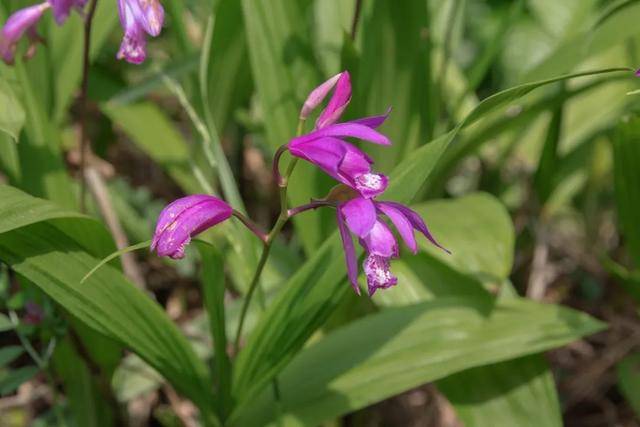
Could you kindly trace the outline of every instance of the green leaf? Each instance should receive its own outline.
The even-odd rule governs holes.
[[[603,324],[585,314],[558,306],[538,304],[524,299],[511,299],[499,302],[493,309],[476,300],[460,299],[441,299],[397,309],[388,309],[345,326],[300,353],[278,377],[281,385],[284,416],[279,420],[291,425],[314,425],[364,407],[409,389],[463,370],[535,353],[566,344],[582,336],[602,329]],[[275,421],[274,404],[270,393],[266,390],[259,398],[244,408],[243,416],[238,417],[238,425],[265,425]],[[310,365],[323,368],[310,370]]]
[[[27,121],[21,142],[18,146],[21,174],[19,187],[34,195],[47,198],[66,208],[76,208],[75,192],[71,180],[68,175],[62,156],[59,132],[54,126],[47,109],[48,104],[44,98],[48,92],[48,84],[44,84],[37,79],[43,79],[46,73],[41,73],[43,65],[32,60],[27,66],[19,61],[15,67],[22,92],[22,99],[27,115]]]
[[[201,241],[197,241],[196,244],[200,252],[202,260],[202,283],[204,303],[209,321],[209,328],[214,346],[214,352],[213,375],[218,387],[219,398],[217,402],[221,419],[225,419],[231,406],[231,363],[227,353],[227,343],[225,313],[225,296],[224,263],[223,257],[216,248]]]
[[[486,98],[452,131],[455,133],[473,124],[483,117],[489,116],[493,119],[485,126],[461,139],[447,151],[439,163],[428,186],[429,190],[437,189],[455,166],[466,156],[478,150],[483,143],[490,141],[504,131],[528,124],[540,113],[556,106],[556,108],[567,100],[615,79],[621,79],[627,77],[623,72],[629,73],[632,69],[622,68],[611,68],[559,76],[554,78],[527,83],[509,88]],[[514,117],[503,115],[496,117],[491,113],[495,113],[510,103],[530,93],[536,89],[558,82],[578,78],[598,75],[605,74],[603,79],[592,81],[577,89],[559,93],[534,103],[522,113]]]
[[[532,355],[513,360],[474,368],[450,376],[437,382],[437,387],[447,397],[466,427],[509,427],[513,426],[532,427],[562,427],[561,411],[552,374],[547,363],[541,355]]]
[[[11,345],[0,348],[0,367],[3,367],[9,364],[22,355],[24,352],[23,348],[20,346]]]
[[[24,383],[28,381],[38,373],[39,369],[35,366],[25,366],[15,370],[11,370],[3,374],[0,374],[0,395],[3,396],[14,392]]]
[[[594,57],[603,52],[626,41],[637,34],[632,27],[640,18],[640,6],[632,1],[627,3],[622,7],[616,7],[604,12],[601,18],[597,19],[594,25],[567,38],[538,64],[526,72],[523,79],[525,81],[540,77],[544,78],[570,71],[587,59]]]
[[[623,359],[616,367],[618,382],[618,386],[620,390],[637,415],[640,416],[640,353],[632,353]]]
[[[111,378],[111,371],[102,366],[98,375],[89,368],[83,358],[77,354],[68,337],[57,344],[52,360],[53,367],[64,388],[71,414],[77,426],[98,427],[110,427],[114,425],[113,415],[108,399],[104,394],[112,391],[101,388],[100,381]],[[89,342],[85,342],[85,348],[93,350],[92,357],[95,351],[104,349],[91,347]],[[122,349],[115,346],[115,356],[119,359]],[[96,338],[105,340],[105,338],[90,330]]]
[[[0,204],[0,233],[8,231],[38,222],[56,218],[82,218],[89,219],[85,216],[77,212],[60,208],[55,204],[46,200],[35,198],[15,188],[5,185],[0,185],[0,200],[2,200],[2,204]]]
[[[14,93],[10,85],[4,78],[0,78],[0,131],[2,131],[9,135],[17,143],[21,129],[24,125],[26,118],[25,112],[20,102]]]
[[[558,169],[557,164],[559,160],[558,150],[561,134],[563,119],[563,104],[553,112],[549,123],[545,141],[541,152],[540,157],[534,178],[534,187],[536,191],[539,203],[544,204],[552,193],[554,181],[556,177],[555,171]]]
[[[0,235],[0,259],[11,266],[13,270],[26,277],[74,316],[94,330],[113,339],[134,351],[165,377],[180,392],[195,402],[204,413],[205,418],[210,417],[210,405],[213,399],[209,384],[206,366],[198,359],[190,345],[160,307],[132,284],[117,270],[108,265],[99,270],[82,285],[80,281],[86,272],[99,261],[89,255],[72,239],[48,223],[44,222],[17,229]]]
[[[1,313],[0,314],[0,332],[3,332],[14,329],[14,325],[9,318],[5,315]]]
[[[640,216],[640,198],[638,198],[638,189],[640,185],[640,140],[640,118],[630,118],[619,124],[613,140],[614,166],[613,170],[614,174],[615,196],[618,214],[618,219],[627,249],[637,267],[640,267],[640,231],[637,226],[637,220]]]
[[[215,14],[215,24],[209,39],[203,48],[201,59],[201,69],[207,72],[200,78],[204,89],[203,100],[209,107],[212,114],[213,121],[222,133],[226,129],[233,112],[239,107],[248,101],[252,90],[251,69],[247,49],[246,35],[244,31],[241,2],[237,0],[221,0],[216,7]]]
[[[483,279],[489,279],[500,282],[510,275],[513,262],[515,243],[515,233],[510,215],[498,199],[486,193],[475,193],[454,199],[444,200],[436,200],[412,206],[424,219],[430,230],[442,245],[453,253],[448,254],[430,244],[426,239],[419,239],[420,247],[430,255],[462,272]]]

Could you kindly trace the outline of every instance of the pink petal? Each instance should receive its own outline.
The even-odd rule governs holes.
[[[412,226],[423,234],[432,244],[450,254],[451,252],[440,244],[436,240],[429,230],[422,218],[417,213],[406,206],[399,203],[393,202],[380,202],[392,207],[398,210],[411,222]]]
[[[349,230],[357,236],[362,238],[369,234],[376,222],[376,212],[374,204],[371,200],[363,198],[355,198],[341,205],[339,209],[344,217]]]
[[[387,225],[383,222],[377,219],[376,221],[368,234],[362,239],[362,243],[369,254],[372,254],[390,258],[391,257],[398,257],[398,248],[396,240],[393,234]]]
[[[360,291],[357,278],[358,274],[357,267],[357,260],[352,238],[339,210],[338,209],[337,214],[338,227],[342,239],[349,280],[355,292],[360,296]]]
[[[353,120],[344,123],[360,124],[367,126],[371,128],[377,128],[383,124],[388,117],[391,111],[391,107],[389,107],[386,113],[382,115],[371,116]]]
[[[339,73],[329,79],[314,89],[308,96],[303,105],[300,115],[300,119],[306,119],[310,114],[324,99],[331,90],[336,84],[343,73]]]
[[[335,123],[343,113],[351,98],[351,89],[350,74],[345,70],[338,79],[334,93],[327,106],[321,113],[316,123],[316,128],[320,129]]]
[[[158,220],[152,242],[151,251],[156,250],[159,256],[167,256],[178,259],[184,257],[184,248],[190,241],[193,236],[229,218],[234,210],[225,202],[215,197],[206,195],[193,195],[176,200],[163,209]]]
[[[407,246],[414,254],[417,253],[417,243],[415,238],[413,225],[409,219],[399,210],[392,205],[382,202],[376,203],[376,207],[388,217],[394,225],[395,227]]]

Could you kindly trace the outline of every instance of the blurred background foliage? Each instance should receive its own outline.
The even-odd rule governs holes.
[[[592,426],[637,425],[639,403],[640,205],[640,93],[632,70],[640,65],[640,2],[633,0],[414,0],[403,2],[384,0],[162,0],[167,16],[162,36],[150,41],[148,62],[136,67],[115,60],[120,35],[115,1],[99,0],[94,27],[87,111],[78,104],[82,54],[82,19],[76,14],[61,28],[46,18],[38,29],[46,41],[32,60],[0,68],[0,309],[0,425],[186,425],[224,417],[233,425],[285,425]],[[346,68],[355,86],[348,118],[393,111],[382,131],[395,142],[391,148],[364,147],[395,181],[386,197],[413,203],[439,240],[454,253],[450,257],[423,243],[418,256],[403,256],[394,266],[400,285],[369,299],[350,295],[331,211],[319,211],[298,216],[275,247],[246,328],[246,347],[231,374],[225,349],[226,335],[232,336],[260,246],[239,224],[229,222],[207,233],[183,261],[173,262],[138,251],[122,272],[116,260],[80,285],[87,271],[117,247],[150,240],[157,215],[167,202],[188,193],[217,193],[267,227],[279,211],[269,163],[276,149],[294,135],[300,105],[310,90],[326,78]],[[89,218],[79,215],[78,121],[85,116],[93,148],[89,172],[94,176]],[[289,192],[294,205],[325,195],[334,183],[308,165],[299,164]],[[29,1],[7,0],[0,5],[0,21]],[[124,241],[112,240],[114,220],[123,230]],[[276,397],[268,385],[277,376],[282,395]]]

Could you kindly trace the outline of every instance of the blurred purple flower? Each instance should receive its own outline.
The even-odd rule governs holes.
[[[87,4],[87,0],[48,0],[52,7],[53,11],[54,18],[57,24],[60,25],[67,19],[73,8],[80,10]]]
[[[27,301],[25,305],[25,314],[23,317],[23,321],[27,324],[32,325],[36,325],[40,324],[43,320],[45,315],[44,310],[40,305],[32,301]]]
[[[184,258],[184,248],[190,242],[192,237],[217,224],[229,218],[234,210],[225,202],[215,197],[207,195],[191,195],[175,201],[166,206],[159,216],[151,246],[151,251],[155,250],[159,256],[168,256],[174,259]]]
[[[638,69],[635,73],[636,76],[640,77],[640,69]]]
[[[124,59],[131,63],[138,64],[143,62],[146,57],[146,39],[147,35],[156,36],[160,34],[164,20],[164,10],[159,1],[160,0],[118,0],[119,15],[124,34],[120,48],[117,55],[118,59]]]
[[[413,253],[417,253],[417,244],[414,233],[414,229],[420,231],[431,243],[449,253],[450,252],[437,242],[420,216],[414,211],[400,203],[390,202],[379,202],[364,198],[356,198],[339,205],[337,212],[338,227],[341,235],[344,248],[347,267],[348,277],[356,293],[360,294],[357,278],[358,274],[357,260],[351,234],[355,234],[367,254],[363,266],[367,281],[369,295],[373,296],[377,289],[385,289],[397,284],[397,278],[390,272],[390,260],[398,257],[398,247],[395,237],[385,222],[381,220],[382,213],[391,221],[407,246]]]
[[[14,63],[17,44],[25,34],[30,41],[30,45],[25,57],[30,58],[35,52],[35,45],[41,39],[36,32],[35,27],[42,15],[44,11],[50,7],[50,3],[46,2],[18,10],[10,16],[0,32],[0,55],[5,63],[9,65]]]

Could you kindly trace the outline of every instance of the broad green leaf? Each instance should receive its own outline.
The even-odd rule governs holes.
[[[637,415],[640,416],[640,353],[632,353],[623,359],[616,367],[618,382],[618,387],[629,403]]]
[[[0,234],[0,259],[11,266],[13,270],[26,277],[74,316],[94,330],[115,340],[135,352],[165,377],[180,392],[195,402],[203,412],[205,419],[211,419],[210,406],[213,399],[209,384],[206,366],[197,357],[187,341],[160,307],[128,281],[119,271],[108,265],[99,270],[84,283],[80,284],[83,275],[99,261],[89,255],[73,240],[50,224],[43,222]]]
[[[0,78],[0,131],[4,132],[11,137],[14,141],[18,140],[20,131],[24,125],[26,119],[25,112],[20,102],[14,92],[10,84],[4,78]]]
[[[3,367],[12,362],[23,354],[25,352],[21,346],[9,345],[11,346],[6,346],[0,349],[0,367]],[[0,332],[2,329],[0,326]]]
[[[55,204],[46,200],[36,198],[10,186],[4,185],[0,185],[0,200],[2,200],[2,204],[0,204],[0,233],[25,226],[33,223],[56,218],[88,218],[77,212],[60,208]]]
[[[515,234],[511,218],[505,207],[495,197],[485,193],[475,193],[454,199],[430,201],[413,207],[425,220],[431,231],[441,244],[453,253],[448,254],[436,248],[425,239],[419,239],[420,247],[432,256],[461,272],[475,276],[481,279],[488,279],[500,282],[508,277],[512,268],[515,244]]]
[[[532,355],[504,362],[478,367],[455,374],[437,382],[437,387],[449,400],[466,427],[509,427],[513,426],[548,427],[561,427],[563,423],[553,377],[544,358],[540,355]]]
[[[640,215],[640,198],[638,198],[638,189],[640,185],[640,118],[630,118],[620,123],[613,140],[615,194],[617,207],[618,219],[622,233],[625,239],[626,246],[634,262],[636,267],[640,267],[640,231],[637,225],[637,220]]]
[[[18,389],[21,385],[29,380],[37,374],[40,370],[35,366],[25,366],[17,369],[8,371],[0,374],[0,396],[4,396],[13,392]]]
[[[323,78],[317,72],[311,48],[303,27],[304,17],[302,9],[305,4],[294,0],[242,0],[243,14],[253,78],[260,104],[260,111],[266,133],[266,140],[272,152],[295,136],[300,109],[309,91],[322,82]],[[308,202],[309,197],[322,197],[327,189],[321,183],[317,170],[304,162],[299,162],[289,185],[289,199],[292,205],[300,205]],[[307,253],[313,253],[322,239],[319,212],[309,212],[294,219],[297,234],[301,239]],[[284,160],[282,167],[286,167]]]
[[[115,246],[110,235],[103,225],[77,212],[60,208],[55,204],[43,199],[39,199],[10,186],[0,184],[0,197],[4,202],[0,207],[0,234],[9,231],[42,221],[52,220],[56,227],[77,241],[91,254],[98,257],[103,257],[115,251]]]
[[[476,300],[454,299],[439,300],[396,309],[388,309],[345,326],[300,353],[278,377],[281,385],[283,415],[278,422],[274,413],[275,405],[268,391],[251,403],[237,419],[237,425],[277,425],[281,421],[289,425],[316,425],[423,384],[463,370],[539,352],[562,345],[602,329],[603,324],[585,314],[558,306],[538,304],[524,299],[511,299],[500,302],[487,313],[487,305]],[[310,371],[309,366],[321,367]]]

